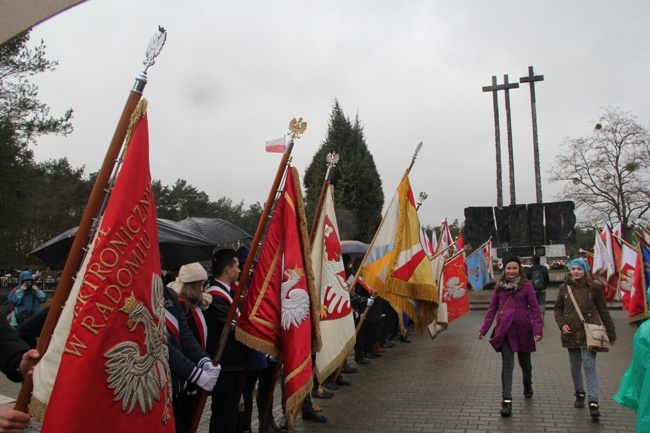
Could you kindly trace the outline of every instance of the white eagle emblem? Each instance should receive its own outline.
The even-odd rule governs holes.
[[[284,330],[288,330],[292,325],[298,327],[301,323],[307,319],[310,309],[310,304],[309,295],[306,290],[297,286],[303,274],[301,270],[296,268],[284,271],[289,280],[284,281],[281,286],[281,325]]]
[[[459,277],[452,277],[446,282],[445,287],[445,292],[443,295],[444,300],[449,301],[457,300],[463,298],[467,291],[461,282]]]
[[[165,404],[162,420],[165,424],[171,418],[170,409],[172,401],[170,386],[171,375],[168,363],[168,348],[166,344],[166,336],[164,316],[164,305],[163,284],[160,276],[154,274],[152,282],[151,304],[153,316],[142,303],[137,301],[133,293],[125,300],[124,305],[120,310],[128,315],[127,326],[130,332],[134,331],[139,324],[143,324],[145,337],[144,352],[138,343],[131,341],[125,341],[118,344],[106,352],[104,357],[108,359],[104,365],[109,376],[107,381],[109,389],[114,389],[114,401],[122,400],[122,409],[129,415],[137,404],[144,415],[153,408],[155,402],[160,400],[161,389],[163,392]]]

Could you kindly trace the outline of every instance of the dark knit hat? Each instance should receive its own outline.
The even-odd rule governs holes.
[[[520,266],[522,265],[520,258],[515,254],[511,252],[507,252],[503,255],[502,260],[502,261],[504,268],[508,263],[512,262],[516,262]]]

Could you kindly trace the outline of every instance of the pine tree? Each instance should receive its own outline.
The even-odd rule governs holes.
[[[382,218],[382,210],[384,199],[381,180],[372,155],[369,151],[365,139],[363,129],[357,116],[353,124],[344,114],[337,100],[335,100],[330,118],[326,139],[321,145],[305,173],[304,179],[308,220],[313,221],[326,170],[326,158],[329,153],[336,152],[339,156],[339,162],[331,172],[330,181],[334,188],[335,206],[341,238],[359,240],[365,242],[371,242]]]

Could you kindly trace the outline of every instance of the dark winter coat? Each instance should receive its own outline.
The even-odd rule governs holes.
[[[527,279],[532,281],[532,277],[533,273],[535,270],[539,270],[542,274],[544,279],[544,291],[548,285],[550,281],[550,277],[549,272],[547,267],[538,263],[536,263],[529,267],[526,271],[526,277]],[[538,290],[541,291],[543,290]]]
[[[586,338],[584,328],[567,290],[567,283],[570,287],[577,303],[587,323],[604,325],[610,341],[616,341],[615,327],[605,301],[601,286],[587,277],[575,281],[569,273],[565,278],[565,282],[559,288],[554,310],[555,319],[559,328],[568,325],[572,332],[571,334],[561,334],[562,346],[566,348],[586,348]]]
[[[230,308],[231,302],[217,295],[213,295],[211,304],[204,314],[208,330],[207,345],[206,350],[209,355],[214,358],[218,349],[219,343]],[[222,372],[235,371],[239,371],[247,369],[249,360],[249,349],[240,342],[235,339],[235,332],[231,329],[228,335],[226,342],[220,361],[222,368]],[[223,283],[214,279],[211,285],[220,287],[230,293],[231,299],[234,294],[232,290]]]
[[[497,285],[494,290],[480,333],[482,335],[486,335],[497,315],[503,309],[499,322],[496,328],[494,337],[489,340],[497,352],[501,350],[501,346],[507,337],[512,351],[517,352],[530,353],[536,351],[534,336],[543,336],[543,324],[537,300],[531,283],[527,280],[520,289],[516,291],[504,309],[504,305],[509,296],[507,292]]]
[[[169,331],[168,334],[169,362],[172,379],[173,395],[176,396],[188,386],[188,382],[195,382],[200,374],[202,370],[196,365],[205,358],[209,361],[208,356],[196,339],[186,320],[182,307],[179,302],[176,294],[172,289],[165,287],[164,295],[165,301],[165,308],[178,322],[179,339]]]
[[[6,375],[11,380],[15,382],[20,382],[24,378],[18,370],[23,354],[30,349],[27,343],[22,340],[16,332],[4,318],[0,318],[0,371]]]

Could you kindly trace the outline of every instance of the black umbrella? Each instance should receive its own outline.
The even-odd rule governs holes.
[[[360,241],[352,240],[342,240],[341,243],[342,253],[350,255],[353,258],[363,258],[365,255],[369,247],[369,244],[364,243]]]
[[[212,252],[215,244],[210,240],[200,234],[186,228],[174,221],[157,218],[159,244],[163,269],[175,269],[190,262],[211,260]],[[76,227],[63,232],[27,254],[40,258],[52,270],[62,270],[78,229]]]
[[[252,239],[251,235],[233,224],[224,220],[216,218],[192,217],[179,221],[179,225],[199,233],[213,242],[214,245],[222,245],[245,239]]]

